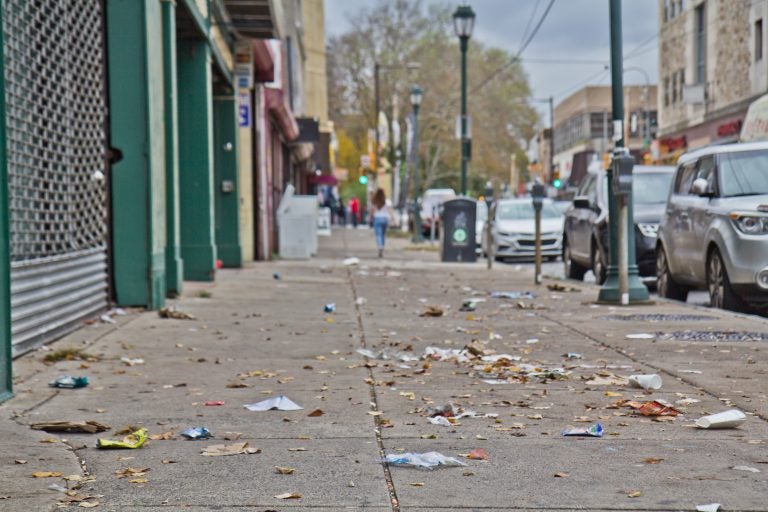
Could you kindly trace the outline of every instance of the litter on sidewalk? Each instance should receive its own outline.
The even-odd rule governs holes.
[[[379,360],[395,360],[403,362],[415,362],[420,360],[420,358],[412,354],[401,351],[390,351],[386,349],[375,351],[368,349],[357,349],[356,352],[370,359]]]
[[[335,303],[327,303],[324,307],[324,312],[327,313],[332,313],[336,311],[336,307]]]
[[[491,298],[504,299],[510,299],[514,300],[521,299],[534,299],[538,296],[535,293],[526,291],[525,292],[511,291],[497,291],[489,293]]]
[[[254,454],[262,452],[257,448],[250,448],[248,442],[238,442],[239,443],[209,445],[203,448],[201,452],[202,456],[227,456],[245,454]]]
[[[659,416],[677,416],[680,412],[669,404],[659,400],[655,400],[653,401],[644,402],[630,401],[624,402],[624,405],[632,408],[641,415],[650,417]]]
[[[72,389],[86,387],[89,383],[88,377],[77,377],[69,375],[63,375],[48,384],[51,387],[68,389]]]
[[[282,394],[281,396],[270,398],[256,403],[244,405],[245,408],[251,411],[260,412],[272,410],[291,411],[304,409],[303,408]]]
[[[205,427],[191,427],[181,432],[180,435],[190,440],[201,440],[208,439],[214,437],[210,430]]]
[[[441,307],[435,306],[429,306],[419,315],[422,317],[440,317],[444,315],[444,311]]]
[[[114,440],[100,439],[97,440],[97,448],[102,449],[138,449],[144,444],[147,438],[147,430],[140,428],[119,441]]]
[[[359,265],[360,261],[359,258],[355,257],[350,257],[343,260],[343,265],[348,266],[350,266]]]
[[[718,512],[721,506],[721,504],[717,503],[711,503],[713,504],[700,505],[696,506],[696,511],[699,512]]]
[[[735,428],[746,422],[746,415],[741,411],[736,409],[732,409],[727,411],[702,417],[695,421],[696,426],[702,429],[720,429]]]
[[[89,420],[87,421],[56,421],[40,422],[31,424],[30,427],[35,430],[40,430],[48,432],[88,433],[96,433],[110,430],[110,426],[94,421]]]
[[[603,437],[603,426],[599,423],[597,423],[588,427],[570,427],[563,430],[562,435],[565,436],[574,436],[597,437]]]
[[[656,374],[646,374],[642,375],[629,375],[628,381],[631,386],[648,390],[659,390],[662,386],[662,380],[660,376]]]
[[[438,452],[415,453],[391,454],[386,456],[384,460],[388,465],[395,466],[401,466],[421,468],[430,470],[440,466],[466,466],[465,463],[453,457],[448,457]]]
[[[170,319],[193,320],[197,318],[192,314],[180,311],[175,308],[163,307],[158,310],[158,315],[162,318]]]

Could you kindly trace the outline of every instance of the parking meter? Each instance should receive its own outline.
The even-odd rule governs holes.
[[[634,158],[626,152],[614,155],[612,167],[613,169],[613,193],[618,196],[627,196],[631,193],[632,189]]]

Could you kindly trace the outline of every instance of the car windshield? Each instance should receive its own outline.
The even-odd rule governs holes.
[[[633,182],[632,186],[633,200],[634,204],[662,204],[666,202],[673,175],[673,173],[638,173],[633,175]]]
[[[532,202],[524,201],[526,202],[500,203],[498,207],[497,219],[501,220],[534,220],[534,212]],[[542,219],[560,218],[562,215],[552,203],[543,203],[541,214]]]
[[[768,150],[758,150],[720,154],[719,165],[721,181],[721,195],[725,197],[768,194]]]

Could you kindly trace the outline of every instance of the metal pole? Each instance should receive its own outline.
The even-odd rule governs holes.
[[[374,65],[374,84],[375,106],[375,117],[374,121],[375,133],[375,146],[373,168],[376,173],[377,178],[378,177],[379,157],[380,140],[379,125],[380,99],[379,76],[379,71],[380,67],[378,61]]]
[[[461,116],[460,120],[461,126],[461,195],[466,197],[467,191],[467,164],[469,156],[468,154],[467,115],[467,88],[466,57],[468,46],[468,37],[460,37],[461,61]]]
[[[413,105],[413,141],[412,146],[414,187],[414,224],[413,243],[419,243],[423,241],[421,221],[421,208],[419,202],[420,193],[419,190],[419,150],[418,152],[419,136],[418,117],[419,109],[419,105]]]
[[[484,228],[485,233],[484,234],[486,241],[486,249],[487,269],[491,270],[494,257],[493,251],[492,228],[491,230],[492,220],[495,216],[496,201],[494,200],[488,208],[487,219]]]
[[[626,198],[622,198],[620,201],[618,229],[619,235],[618,253],[619,273],[619,291],[620,303],[626,306],[629,302],[628,258],[627,227],[628,210]]]
[[[542,257],[541,250],[541,207],[535,209],[535,280],[534,284],[538,285],[542,283],[541,274]]]
[[[550,118],[550,142],[549,175],[550,183],[554,175],[554,109],[553,98],[554,97],[550,96],[548,102],[549,102]]]

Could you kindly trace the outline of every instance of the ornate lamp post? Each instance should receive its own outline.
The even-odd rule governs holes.
[[[461,129],[461,195],[466,195],[467,191],[467,163],[470,158],[470,141],[468,137],[467,96],[466,57],[468,46],[468,42],[471,37],[474,26],[475,18],[475,13],[469,5],[464,4],[459,6],[453,14],[453,19],[455,32],[460,41],[461,59],[461,115],[460,119]]]
[[[411,89],[410,94],[410,99],[413,110],[413,140],[412,144],[414,187],[414,225],[413,242],[416,243],[423,241],[420,211],[421,209],[419,202],[420,193],[419,188],[419,151],[418,147],[419,141],[418,116],[420,106],[422,101],[423,91],[418,85],[414,85]]]

